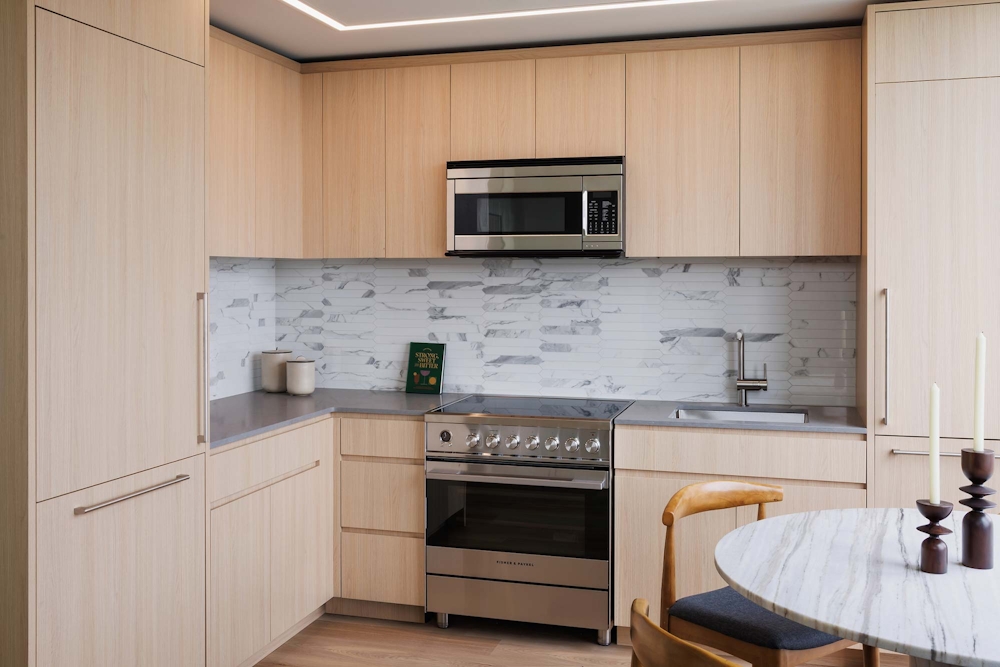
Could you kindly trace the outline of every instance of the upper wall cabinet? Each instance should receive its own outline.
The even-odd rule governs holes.
[[[386,101],[385,70],[359,70],[323,74],[323,198],[324,256],[339,258],[377,258],[386,256]]]
[[[629,256],[734,256],[739,254],[739,147],[739,51],[736,47],[627,54],[626,112],[628,129],[626,147],[626,180],[628,192],[626,251]]]
[[[275,63],[256,56],[255,140],[256,144],[255,211],[255,255],[262,257],[302,257],[302,221],[303,195],[302,170],[303,165],[302,84],[300,73]]]
[[[446,165],[449,155],[450,117],[450,66],[437,66],[390,69],[385,74],[386,132],[385,178],[386,182],[385,253],[386,257],[441,257],[446,251]]]
[[[36,5],[100,29],[200,65],[204,65],[207,13],[206,0],[36,0]]]
[[[623,155],[625,151],[625,54],[544,59],[536,60],[536,157],[578,157]]]
[[[212,37],[210,41],[210,65],[208,69],[208,164],[207,249],[210,256],[252,257],[255,253],[254,239],[256,156],[255,89],[255,55]]]
[[[1000,27],[1000,3],[879,12],[876,19],[875,66],[876,83],[1000,76],[1000,41],[996,38]]]
[[[466,160],[530,158],[535,156],[535,60],[458,64],[451,66],[451,160]]]
[[[859,40],[832,41],[752,46],[741,48],[740,107],[740,255],[748,256],[858,255],[861,249],[861,50]]]

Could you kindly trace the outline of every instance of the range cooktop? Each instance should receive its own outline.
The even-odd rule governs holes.
[[[592,420],[611,421],[631,405],[632,401],[621,401],[563,398],[492,396],[481,395],[474,395],[434,410],[434,413],[449,415],[479,415],[532,418],[559,418],[579,420]]]

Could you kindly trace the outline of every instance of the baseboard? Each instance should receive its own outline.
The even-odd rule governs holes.
[[[336,615],[351,616],[416,623],[424,623],[426,618],[424,607],[389,603],[355,600],[340,598],[332,598],[325,606],[326,613]]]
[[[300,621],[284,632],[262,649],[239,665],[239,667],[251,667],[255,665],[284,644],[286,642],[324,614],[324,608],[321,607],[312,612]]]
[[[615,644],[623,646],[632,646],[630,635],[630,628],[626,626],[615,626],[616,641]]]

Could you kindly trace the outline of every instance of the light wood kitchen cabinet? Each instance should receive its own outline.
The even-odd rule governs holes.
[[[833,256],[861,254],[861,48],[859,39],[748,46],[740,48],[740,256]]]
[[[302,95],[302,125],[303,141],[302,156],[303,160],[302,171],[303,202],[302,207],[302,258],[324,258],[325,233],[323,215],[323,184],[324,166],[323,143],[323,75],[319,73],[301,75]]]
[[[670,257],[737,256],[740,250],[739,203],[739,125],[739,51],[736,47],[627,54],[626,59],[626,179],[628,194],[626,254],[631,257],[654,256]]]
[[[446,166],[450,151],[450,67],[446,65],[389,69],[385,74],[385,175],[386,191],[385,214],[385,256],[407,258],[442,257],[446,251]]]
[[[323,208],[325,256],[337,258],[385,258],[386,224],[386,139],[385,70],[362,70],[358,71],[327,73],[323,75]]]
[[[625,153],[625,54],[611,54],[607,55],[540,59],[536,61],[536,156],[540,158],[559,157],[619,156]]]
[[[207,6],[205,0],[38,0],[35,4],[56,13],[148,47],[173,55],[199,65],[204,65]]]
[[[424,497],[424,471],[422,466],[368,461],[344,461],[342,465],[342,527],[347,528],[372,529],[401,532],[420,533],[424,530],[424,511],[423,502],[417,503],[415,499]]]
[[[784,491],[784,501],[768,505],[768,516],[819,510],[866,507],[867,498],[866,453],[864,435],[724,429],[690,429],[670,427],[619,426],[615,435],[615,608],[615,625],[628,626],[631,601],[639,596],[649,600],[653,614],[658,616],[665,533],[661,514],[672,496],[688,484],[725,479],[780,485]],[[677,576],[679,597],[700,593],[726,586],[714,567],[714,546],[728,532],[757,518],[755,506],[708,512],[684,518],[676,523]]]
[[[333,533],[332,498],[335,489],[330,462],[328,458],[324,463],[307,471],[277,483],[271,487],[270,546],[270,639],[274,640],[300,620],[323,605],[334,596],[332,552]]]
[[[211,584],[209,627],[209,667],[234,667],[242,663],[268,644],[271,639],[272,596],[271,531],[271,488],[267,487],[211,511]]]
[[[203,372],[199,364],[201,320],[198,293],[205,291],[204,249],[205,165],[204,153],[205,97],[203,68],[45,11],[36,11],[37,64],[36,93],[36,324],[37,500],[45,499],[187,457],[205,448],[197,442],[202,428]]]
[[[344,532],[342,537],[343,571],[343,596],[348,599],[414,606],[423,606],[425,602],[425,544],[423,538],[393,535]]]
[[[255,255],[259,257],[290,258],[301,258],[303,251],[302,215],[303,209],[303,139],[302,82],[300,74],[274,62],[255,56],[255,142],[256,146],[255,171]]]
[[[451,66],[451,160],[467,160],[530,158],[535,156],[535,60],[516,60],[512,61],[456,64]]]
[[[1000,44],[996,36],[1000,28],[1000,3],[989,3],[880,12],[877,16],[874,60],[876,83],[984,77],[1000,76]]]
[[[208,82],[208,150],[207,249],[210,256],[255,257],[256,124],[255,120],[256,56],[214,37],[210,41],[210,64],[207,70]]]
[[[154,667],[196,666],[205,664],[205,480],[203,456],[197,456],[43,502],[36,505],[36,545],[37,617],[35,646],[37,667],[132,667],[139,665]],[[93,506],[118,499],[122,499],[99,509]],[[127,494],[149,491],[126,499]]]
[[[1000,195],[993,176],[1000,173],[1000,78],[878,84],[875,105],[874,277],[869,298],[875,301],[875,426],[879,435],[926,436],[928,429],[927,392],[934,381],[941,387],[941,437],[971,438],[975,341],[980,331],[992,340],[1000,340],[1000,314],[993,289],[996,256],[1000,255],[1000,228],[996,220]],[[1000,394],[1000,354],[987,356],[987,397]],[[1000,412],[986,411],[986,438],[1000,438]]]
[[[917,499],[928,497],[928,442],[926,438],[914,438],[883,436],[875,436],[875,442],[873,507],[897,507],[913,509]],[[972,448],[972,441],[941,438],[941,499],[955,504],[956,510],[966,509],[958,504],[960,500],[969,496],[958,489],[970,483],[962,472],[960,454],[962,448]],[[986,447],[1000,452],[1000,442],[987,442]]]

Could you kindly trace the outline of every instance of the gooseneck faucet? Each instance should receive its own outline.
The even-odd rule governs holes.
[[[739,404],[742,408],[748,406],[747,391],[766,391],[768,387],[767,376],[767,366],[765,362],[764,367],[764,375],[763,379],[749,379],[745,377],[745,335],[742,329],[737,331],[735,335],[738,345],[738,371],[736,381],[736,387],[738,391],[739,400]]]

